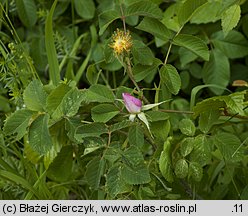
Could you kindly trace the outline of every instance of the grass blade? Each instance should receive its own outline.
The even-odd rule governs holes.
[[[95,46],[97,39],[97,34],[96,29],[94,25],[93,25],[91,26],[90,27],[91,36],[92,38],[91,43],[91,47],[89,51],[87,56],[81,66],[77,72],[76,76],[75,77],[75,82],[78,83],[86,68],[90,59],[93,49],[94,45]]]
[[[42,196],[41,198],[39,194],[29,183],[29,182],[22,177],[11,172],[4,170],[0,170],[0,177],[1,177],[8,180],[9,181],[16,183],[17,185],[21,185],[24,189],[28,189],[27,190],[32,192],[35,196],[38,199],[42,199]]]
[[[55,86],[58,85],[59,81],[60,81],[59,64],[58,62],[56,50],[54,42],[53,33],[53,28],[52,23],[53,25],[53,19],[52,21],[54,11],[57,3],[57,0],[55,0],[49,13],[46,20],[45,29],[45,42],[47,55],[48,59],[49,69],[49,75],[50,79]]]

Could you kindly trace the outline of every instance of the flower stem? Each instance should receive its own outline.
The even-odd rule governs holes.
[[[121,20],[122,18],[124,32],[126,33],[126,29],[125,18],[127,17],[125,17],[122,5],[122,4],[119,0],[120,5],[121,15]]]
[[[139,94],[141,91],[141,90],[138,85],[134,78],[132,70],[131,62],[129,56],[127,57],[125,57],[126,67],[128,76],[133,83]],[[119,0],[121,13],[121,17],[123,24],[123,28],[125,33],[127,32],[126,29],[125,19],[126,19],[123,9],[122,5],[121,0]],[[149,104],[149,102],[145,97],[143,94],[143,99],[145,102],[145,103]]]
[[[127,67],[127,73],[129,77],[135,86],[138,92],[141,92],[141,90],[138,85],[134,78],[132,70],[130,58],[128,57],[125,58]]]

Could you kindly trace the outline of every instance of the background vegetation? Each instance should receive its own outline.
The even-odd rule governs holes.
[[[248,199],[247,145],[248,141],[248,96],[247,92],[248,68],[248,1],[243,0],[88,0],[1,0],[0,8],[0,80],[0,199]],[[143,107],[150,104],[152,109],[143,112],[146,119],[135,118],[133,122],[128,119],[129,113],[122,101],[122,93],[129,93],[143,101]],[[113,48],[113,35],[119,28],[126,35],[128,30],[132,38],[132,46],[117,55]],[[162,102],[159,106],[151,105]]]

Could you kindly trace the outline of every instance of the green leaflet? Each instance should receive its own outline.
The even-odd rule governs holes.
[[[179,50],[179,54],[180,60],[182,67],[184,67],[189,63],[194,61],[199,57],[196,54],[189,50],[184,47],[180,47]]]
[[[141,1],[134,2],[133,4],[128,5],[125,12],[125,16],[134,16],[134,15],[150,17],[158,19],[161,19],[163,16],[162,12],[158,6],[158,5],[150,1],[145,0],[141,0]]]
[[[161,60],[155,58],[152,64],[153,65],[147,65],[137,64],[133,67],[133,71],[134,77],[136,82],[140,82],[141,81],[149,76],[153,76],[157,73],[158,67],[161,63],[162,64]]]
[[[72,117],[70,118],[66,118],[65,125],[65,130],[66,128],[68,138],[72,141],[76,143],[80,142],[75,138],[75,134],[78,127],[82,125],[82,124],[81,120],[77,117]]]
[[[144,17],[144,18],[136,28],[140,30],[142,30],[150,33],[156,37],[157,37],[165,41],[168,41],[172,36],[172,32],[168,29],[167,28],[163,23],[158,20],[154,18],[146,17]]]
[[[52,138],[53,145],[52,147],[44,156],[44,160],[43,158],[45,169],[46,167],[46,171],[48,169],[50,165],[54,160],[57,156],[59,151],[61,150],[63,144],[61,143],[56,139],[55,140],[53,136]]]
[[[163,150],[161,153],[159,160],[159,168],[164,178],[169,182],[173,182],[174,180],[173,172],[172,168],[171,153],[171,137],[170,137],[165,141],[164,145]]]
[[[123,179],[124,179],[126,183],[131,184],[144,184],[150,182],[151,180],[147,166],[144,164],[139,164],[134,167],[132,167],[128,165],[124,165],[121,170],[121,174]]]
[[[209,88],[210,87],[219,89],[224,90],[226,90],[230,92],[231,94],[231,91],[230,91],[226,88],[221,87],[215,84],[207,84],[205,85],[200,85],[193,88],[191,92],[190,105],[190,110],[192,110],[194,105],[195,105],[196,97],[197,93],[201,90],[205,88]]]
[[[194,138],[190,137],[187,137],[183,139],[180,143],[180,152],[183,157],[185,157],[191,153],[193,151],[194,147]]]
[[[119,122],[111,125],[110,128],[110,132],[114,132],[118,130],[124,129],[124,128],[132,126],[134,124],[129,120],[126,120]]]
[[[42,156],[31,148],[30,144],[26,141],[24,144],[24,154],[28,161],[32,162],[34,164],[38,164],[40,160],[42,157]]]
[[[52,91],[47,98],[47,109],[49,113],[53,115],[52,117],[55,118],[59,118],[63,116],[63,100],[66,95],[71,89],[68,85],[62,84],[61,83],[58,87],[53,90]]]
[[[92,108],[91,111],[92,119],[96,122],[101,122],[105,123],[112,119],[114,117],[119,113],[119,109],[115,106],[111,104],[101,104]]]
[[[29,126],[31,118],[35,113],[35,112],[25,109],[21,109],[23,110],[17,110],[6,119],[3,130],[6,135],[9,135],[17,133],[16,139],[19,140],[27,133],[27,127]]]
[[[39,115],[32,123],[29,129],[29,143],[32,149],[42,155],[46,154],[51,148],[52,146],[52,142],[49,131],[48,126],[49,115],[47,114],[42,114],[44,115]]]
[[[168,113],[163,112],[159,111],[155,111],[151,110],[152,111],[147,111],[146,114],[148,116],[148,120],[152,122],[161,121],[168,120],[170,117]]]
[[[223,6],[222,6],[221,2],[215,1],[208,1],[199,7],[194,13],[190,21],[192,23],[200,24],[203,23],[209,23],[217,21],[219,18],[220,20],[220,15],[219,13]]]
[[[219,14],[221,14],[227,10],[232,6],[237,4],[238,2],[239,4],[239,0],[225,0],[227,1],[222,0],[221,2],[222,6],[221,11],[220,9]]]
[[[121,174],[121,168],[118,163],[118,165],[111,167],[108,172],[106,178],[106,184],[107,190],[109,193],[111,198],[113,198],[117,195],[121,193],[126,192],[129,190],[130,190],[130,186],[125,182],[122,175]]]
[[[106,149],[104,156],[104,159],[112,165],[116,165],[119,161],[119,160],[121,157],[121,146],[119,142],[113,142],[111,145],[111,147]],[[120,165],[119,163],[118,166]]]
[[[99,73],[95,67],[95,65],[89,65],[86,72],[86,77],[88,81],[91,85],[97,84],[98,78],[99,80],[100,70]]]
[[[187,71],[182,71],[180,74],[180,79],[183,80],[181,87],[181,88],[184,92],[185,89],[186,91],[187,89],[190,85],[190,73]]]
[[[189,67],[189,71],[192,76],[193,77],[199,79],[203,78],[202,77],[201,71],[202,69],[201,64],[200,64],[196,62],[192,62]],[[192,90],[193,92],[193,89]]]
[[[189,169],[187,161],[184,159],[180,159],[176,162],[175,167],[175,175],[179,178],[185,178],[188,174],[188,169]]]
[[[36,5],[34,1],[35,0],[17,0],[15,1],[16,3],[17,12],[19,16],[19,17],[22,22],[26,27],[30,27],[34,26],[37,20],[37,10]]]
[[[76,88],[72,88],[65,84],[60,84],[57,88],[52,91],[47,98],[47,109],[53,119],[57,120],[64,116],[70,117],[75,115],[80,107],[81,103],[84,99],[84,94]]]
[[[184,118],[186,119],[182,119],[179,124],[179,128],[182,133],[188,136],[194,136],[196,129],[194,123],[193,124],[192,120],[188,119]]]
[[[214,136],[214,140],[215,144],[219,150],[226,161],[235,162],[241,161],[243,156],[242,150],[243,151],[244,149],[242,148],[240,139],[238,137],[234,135],[229,133],[228,133],[223,132],[219,133]]]
[[[217,49],[213,49],[211,52],[209,61],[205,62],[202,73],[203,73],[203,80],[205,84],[215,84],[221,86],[219,87],[225,88],[228,84],[230,77],[230,67],[228,59],[221,51]],[[223,89],[219,89],[210,87],[211,91],[218,95],[222,94],[224,91]]]
[[[167,138],[169,134],[171,127],[170,121],[168,120],[163,120],[159,121],[151,122],[150,127],[151,127],[151,131],[154,136],[155,137],[159,140],[162,140],[164,142]]]
[[[154,60],[154,56],[152,52],[149,47],[146,46],[143,42],[136,40],[134,40],[133,43],[131,50],[132,53],[134,57],[140,64],[145,65],[152,65]]]
[[[221,25],[223,30],[224,36],[228,36],[227,35],[234,27],[236,27],[240,19],[241,15],[241,10],[240,5],[236,4],[230,7],[222,14],[221,21]]]
[[[48,177],[55,180],[55,181],[64,182],[68,180],[70,178],[72,170],[73,156],[73,151],[72,146],[68,145],[63,147],[62,148],[53,161],[49,166],[47,173]]]
[[[24,92],[23,95],[24,102],[27,108],[34,111],[45,111],[46,109],[46,102],[47,94],[43,88],[43,87],[42,83],[38,80],[33,80],[27,87]]]
[[[174,15],[178,13],[179,5],[180,4],[172,4],[165,10],[164,15],[162,21],[162,22],[168,29],[173,31],[176,32],[180,31],[181,26],[180,25],[178,21],[178,17]]]
[[[227,108],[231,113],[235,114],[237,113],[242,114],[244,113],[243,109],[245,108],[245,97],[246,91],[240,91],[242,92],[237,92],[229,95],[223,96],[216,96],[205,100],[199,103],[194,107],[193,112],[194,110],[194,115],[195,117],[199,115],[201,113],[206,112],[212,109],[218,110],[221,108]]]
[[[178,19],[179,23],[183,26],[186,22],[188,22],[198,8],[202,5],[208,1],[206,0],[186,0],[181,6],[178,13]]]
[[[161,19],[163,15],[162,16],[162,12],[158,6],[154,3],[150,1],[145,1],[147,0],[143,1],[138,1],[128,5],[124,13],[125,17],[136,16],[143,16],[150,17],[158,19]],[[121,14],[119,10],[108,10],[106,11],[105,11],[99,15],[99,24],[100,28],[99,35],[102,35],[109,25],[115,20],[119,18],[121,18]]]
[[[226,37],[222,31],[215,32],[212,36],[211,35],[214,46],[223,52],[227,57],[232,59],[246,57],[244,56],[248,55],[248,40],[240,32],[233,30],[231,30]]]
[[[190,154],[190,161],[199,163],[201,166],[205,166],[207,164],[211,162],[211,160],[212,154],[211,156],[212,145],[211,140],[210,140],[204,135],[199,135],[195,137],[193,137],[191,142],[193,145],[193,149]]]
[[[129,143],[131,146],[135,146],[141,148],[144,144],[144,136],[143,129],[138,125],[130,127],[128,134],[128,137]]]
[[[136,26],[138,24],[139,20],[139,16],[135,15],[136,16],[130,16],[126,18],[126,23],[131,26]]]
[[[171,93],[175,95],[178,94],[179,91],[181,86],[181,80],[176,68],[173,66],[169,64],[165,64],[167,65],[163,65],[160,70],[160,76],[162,81],[167,87]]]
[[[113,92],[107,87],[103,85],[97,84],[93,85],[92,84],[88,90],[86,90],[85,96],[86,98],[84,99],[88,102],[97,102],[101,103],[110,102],[108,103],[114,102],[115,97],[114,96]]]
[[[93,0],[82,0],[78,1],[76,1],[74,2],[75,6],[75,9],[78,15],[84,19],[92,19],[94,17],[95,11],[95,6]]]
[[[87,164],[85,176],[88,183],[93,190],[97,190],[99,188],[100,180],[102,176],[104,171],[105,162],[106,161],[100,158],[101,157],[96,157]]]
[[[209,51],[207,46],[205,42],[201,39],[195,36],[183,34],[178,34],[173,40],[173,44],[177,45],[178,46],[183,47],[194,53],[196,55],[200,57],[206,61],[210,60],[209,59]]]
[[[123,163],[121,167],[121,175],[125,182],[129,184],[142,184],[147,183],[151,180],[149,172],[147,166],[145,165],[143,156],[141,152],[137,147],[133,146],[130,146],[126,151],[122,153],[122,161]]]
[[[197,182],[200,182],[203,176],[203,170],[200,164],[199,164],[195,162],[190,162],[189,165],[189,177],[192,177],[193,180]]]
[[[107,28],[113,21],[117,19],[121,16],[119,11],[113,10],[107,10],[109,11],[105,11],[99,15],[99,26],[100,28],[99,35],[102,35]]]
[[[81,142],[82,142],[84,138],[89,137],[98,137],[103,134],[106,133],[108,133],[108,130],[105,124],[103,123],[99,123],[95,122],[97,123],[85,124],[76,128],[75,135],[75,139]]]
[[[207,133],[211,128],[216,121],[218,121],[218,120],[220,116],[220,111],[212,108],[212,109],[207,110],[207,111],[200,114],[199,123],[199,128],[203,133]]]
[[[137,164],[141,164],[144,163],[144,160],[141,150],[136,146],[133,145],[131,146],[122,153],[122,159],[123,163],[127,165],[132,167],[136,167]]]

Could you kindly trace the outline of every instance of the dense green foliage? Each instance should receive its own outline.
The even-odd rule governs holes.
[[[248,24],[248,1],[243,0],[56,0],[0,0],[0,47],[1,57],[0,62],[0,199],[248,199],[248,157],[247,153],[248,139]],[[123,102],[122,93],[129,93],[143,101],[142,113],[129,113]],[[116,42],[119,36],[124,36],[124,44]]]

